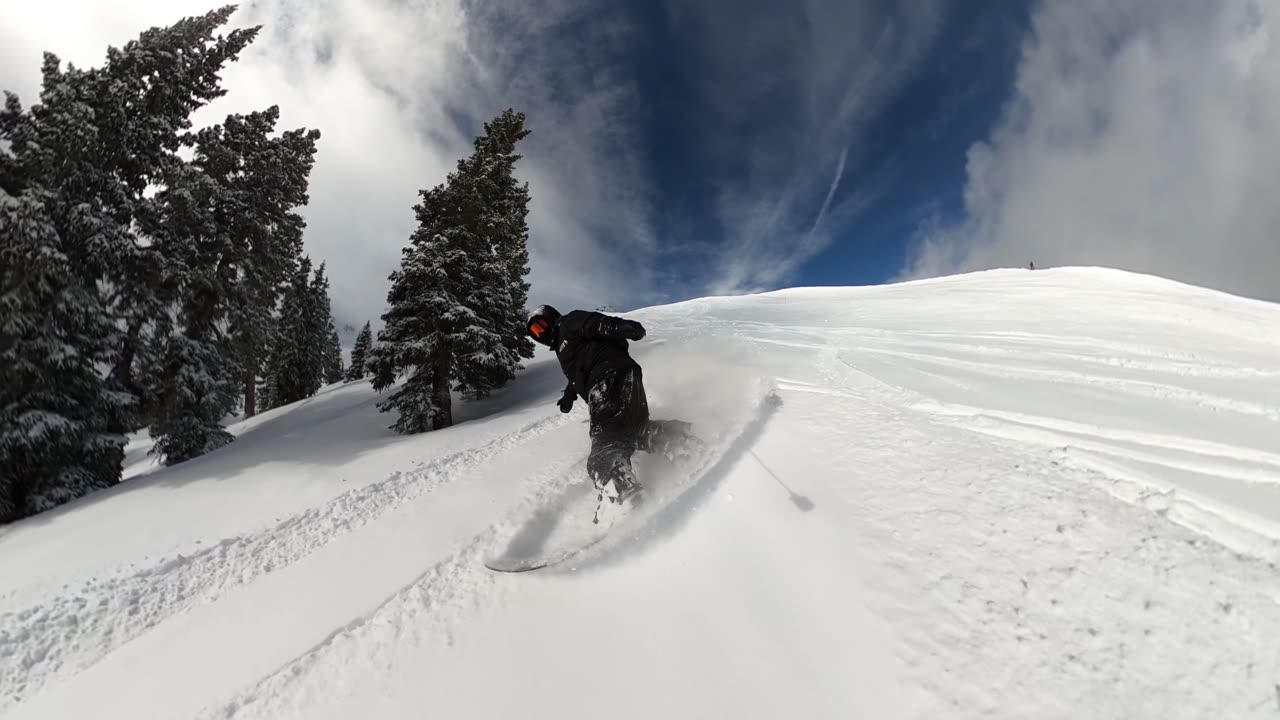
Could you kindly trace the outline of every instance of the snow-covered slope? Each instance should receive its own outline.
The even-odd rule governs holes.
[[[789,290],[748,297],[704,299],[636,312],[651,334],[633,349],[643,363],[654,416],[691,418],[706,430],[736,428],[720,461],[656,518],[644,540],[551,572],[499,576],[482,567],[587,452],[584,406],[562,416],[554,406],[563,380],[543,355],[504,393],[463,410],[465,422],[441,433],[397,437],[366,383],[344,385],[238,425],[233,446],[173,469],[152,468],[141,439],[131,454],[131,479],[117,489],[0,531],[0,716],[8,718],[851,718],[1275,718],[1280,705],[1280,307],[1134,274],[1090,268],[1003,270],[885,287]]]

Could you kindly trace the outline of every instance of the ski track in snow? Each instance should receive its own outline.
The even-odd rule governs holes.
[[[917,651],[914,670],[920,683],[943,700],[948,717],[1070,717],[1085,707],[1090,717],[1272,717],[1276,711],[1274,681],[1280,677],[1280,581],[1273,565],[1237,554],[1198,534],[1170,529],[1165,517],[1140,504],[1117,503],[1098,486],[1099,478],[1064,469],[1060,460],[1020,443],[973,434],[955,425],[921,425],[910,410],[895,406],[886,387],[875,388],[852,371],[833,371],[833,385],[883,396],[881,402],[861,402],[840,414],[841,426],[810,418],[828,437],[809,441],[830,451],[844,434],[856,434],[871,451],[855,452],[848,445],[823,459],[825,469],[894,467],[892,475],[864,471],[838,488],[881,556],[880,605]],[[828,402],[818,413],[833,413]]]
[[[376,651],[381,648],[432,641],[450,643],[450,627],[462,623],[485,606],[500,602],[501,582],[481,565],[483,559],[496,545],[497,532],[484,534],[442,562],[429,568],[410,585],[400,590],[372,613],[355,619],[300,656],[281,666],[257,684],[217,707],[207,708],[197,716],[210,720],[251,716],[270,717],[293,713],[306,715],[305,704],[289,708],[288,697],[306,697],[334,690],[332,683],[353,665],[373,674],[389,674],[395,671],[394,663]]]
[[[415,470],[395,473],[380,481],[345,492],[323,506],[309,509],[263,531],[224,539],[194,554],[166,559],[154,566],[86,582],[80,587],[21,610],[0,613],[0,693],[0,710],[41,688],[48,676],[67,671],[78,672],[173,614],[197,603],[207,603],[280,567],[292,564],[317,548],[458,477],[465,470],[566,423],[558,416],[539,420],[479,448],[455,453],[432,461]]]
[[[354,666],[375,674],[390,674],[396,667],[396,652],[428,644],[453,645],[454,630],[485,610],[500,606],[514,594],[521,579],[490,572],[483,565],[484,559],[503,547],[517,529],[513,524],[557,493],[564,473],[562,468],[538,478],[527,492],[525,501],[504,519],[446,559],[432,567],[369,614],[355,620],[223,706],[207,709],[199,716],[206,720],[249,717],[275,717],[306,713],[306,708],[333,691],[332,679]],[[653,530],[675,515],[690,496],[699,494],[699,483],[766,408],[776,389],[766,386],[754,390],[762,402],[706,451],[697,467],[682,469],[690,475],[689,482],[674,490],[676,497],[667,499],[655,514],[645,513],[646,519],[631,529],[637,540],[625,548],[607,540],[592,549],[583,560],[570,563],[568,569],[551,569],[545,574],[576,573],[600,561],[608,562],[645,544],[642,535],[665,534],[665,529]],[[586,466],[581,461],[572,467],[580,471]]]
[[[780,403],[755,420],[738,408],[723,459],[658,517],[647,541],[554,572],[497,576],[481,566],[582,465],[585,410],[547,414],[477,448],[442,456],[299,511],[272,527],[213,540],[205,549],[141,568],[103,568],[96,581],[70,579],[62,593],[34,595],[35,579],[0,597],[0,711],[15,718],[84,716],[230,718],[475,716],[595,717],[610,692],[596,677],[617,671],[646,689],[609,711],[620,719],[686,713],[692,716],[1115,718],[1274,718],[1280,710],[1280,570],[1280,340],[1264,332],[1280,323],[1280,308],[1143,276],[1093,269],[990,272],[888,287],[802,289],[742,298],[707,298],[640,312],[659,350],[645,364],[651,406],[725,402],[737,366],[773,388]],[[478,698],[497,667],[508,672],[506,684]],[[146,690],[124,690],[135,677],[150,683]]]
[[[1269,404],[1226,397],[1192,389],[1171,383],[1161,383],[1139,378],[1140,372],[1131,372],[1123,376],[1110,376],[1076,370],[1041,368],[1013,365],[1012,361],[1019,360],[1018,355],[1005,355],[1005,362],[1010,364],[1001,367],[1000,378],[1007,380],[1037,380],[1095,387],[1148,397],[1163,401],[1185,401],[1212,408],[1259,415],[1270,420],[1280,420],[1280,410],[1274,402]],[[916,362],[916,369],[923,372],[923,366],[942,366],[949,369],[963,368],[971,372],[981,373],[990,369],[992,360],[974,360],[901,350],[875,348],[876,352]],[[1237,390],[1242,388],[1239,376],[1216,375],[1229,379]],[[956,378],[953,371],[949,377]]]

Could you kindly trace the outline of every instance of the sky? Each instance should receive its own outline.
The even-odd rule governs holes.
[[[322,132],[307,208],[306,251],[328,264],[338,323],[380,325],[388,282],[412,231],[418,191],[441,183],[487,120],[509,107],[525,112],[531,135],[521,143],[517,175],[530,184],[530,304],[627,309],[713,294],[734,294],[795,286],[876,284],[998,267],[1100,265],[1146,272],[1253,297],[1280,300],[1280,202],[1280,49],[1280,4],[1258,0],[1073,0],[1069,2],[954,0],[532,0],[515,4],[456,0],[251,0],[242,4],[229,25],[263,24],[261,37],[223,75],[229,94],[196,114],[197,126],[273,104],[281,106],[281,128],[312,127]],[[108,45],[121,45],[144,29],[217,7],[201,0],[44,0],[0,9],[0,87],[35,102],[43,50],[82,66],[99,65]]]

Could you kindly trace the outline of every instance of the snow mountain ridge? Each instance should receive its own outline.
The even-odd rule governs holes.
[[[630,312],[650,333],[631,348],[643,367],[653,417],[687,419],[715,441],[716,457],[650,516],[639,534],[564,566],[520,575],[496,574],[481,565],[580,474],[589,443],[583,402],[563,416],[555,406],[564,378],[543,349],[512,384],[484,402],[455,404],[456,427],[409,437],[393,433],[367,381],[346,383],[232,426],[234,444],[169,469],[153,465],[145,436],[131,442],[124,484],[0,530],[0,718],[780,718],[1274,718],[1280,707],[1280,306],[1119,269],[1077,268],[990,271],[883,286],[791,289],[740,297],[710,297]],[[641,453],[636,462],[641,481],[662,482],[674,469]]]

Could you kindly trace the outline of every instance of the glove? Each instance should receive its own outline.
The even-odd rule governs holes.
[[[570,412],[574,403],[576,395],[572,390],[564,392],[564,394],[557,404],[561,412],[566,414]]]
[[[645,328],[637,321],[624,319],[620,323],[619,333],[625,338],[632,341],[638,341],[644,338],[646,334]]]

